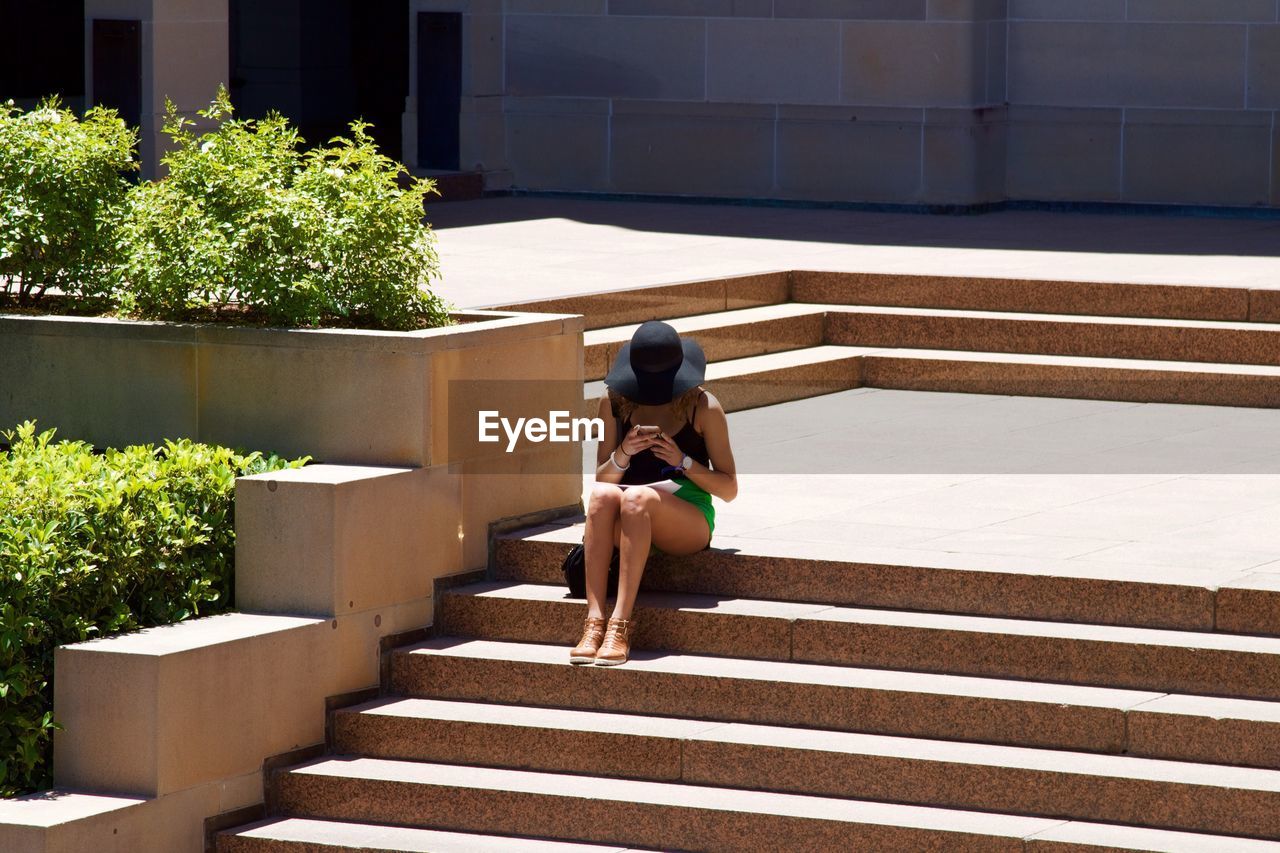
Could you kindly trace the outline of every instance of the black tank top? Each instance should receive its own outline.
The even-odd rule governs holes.
[[[667,479],[682,480],[683,476],[669,477],[662,474],[662,469],[668,465],[650,450],[646,449],[632,456],[629,466],[621,478],[621,484],[636,485],[651,483]],[[689,419],[672,438],[678,447],[694,460],[705,466],[710,467],[709,456],[704,438],[695,428],[693,422],[696,411],[696,403],[691,409]],[[611,400],[611,408],[614,418],[620,445],[621,439],[633,426],[630,420],[620,418],[616,407]]]

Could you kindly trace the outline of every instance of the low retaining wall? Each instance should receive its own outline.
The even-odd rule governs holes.
[[[91,317],[0,315],[0,424],[13,424],[32,418],[59,429],[59,438],[83,439],[99,446],[121,446],[181,437],[212,443],[273,451],[282,455],[310,454],[318,461],[340,464],[425,466],[447,461],[434,454],[433,423],[453,379],[574,379],[583,321],[574,315],[471,311],[455,315],[457,326],[406,332],[336,329],[283,329],[121,320]]]
[[[582,387],[582,318],[475,311],[460,326],[419,332],[297,331],[122,322],[91,318],[0,316],[0,358],[9,368],[0,379],[0,423],[36,418],[65,437],[118,446],[180,437],[317,458],[322,463],[237,479],[236,612],[58,648],[54,716],[65,728],[55,735],[54,790],[0,803],[0,849],[13,853],[203,851],[205,820],[262,804],[264,759],[324,743],[325,698],[377,687],[381,639],[431,625],[434,580],[486,565],[488,525],[500,519],[579,503],[581,491],[581,447],[576,444],[480,444],[467,432],[479,408],[503,408],[517,414],[577,411]]]

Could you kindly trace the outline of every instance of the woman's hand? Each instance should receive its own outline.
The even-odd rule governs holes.
[[[670,437],[660,434],[654,438],[651,449],[654,454],[669,466],[679,467],[684,458],[685,454]]]
[[[656,428],[635,425],[628,432],[619,446],[620,450],[629,458],[654,445],[657,440]]]

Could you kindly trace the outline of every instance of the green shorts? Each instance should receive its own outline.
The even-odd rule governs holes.
[[[680,478],[673,481],[679,485],[673,495],[694,505],[706,518],[709,530],[709,534],[713,534],[715,522],[715,512],[711,495],[691,480],[686,478]]]

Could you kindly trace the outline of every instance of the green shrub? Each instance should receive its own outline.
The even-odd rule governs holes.
[[[110,292],[117,264],[117,217],[129,185],[122,173],[138,168],[132,157],[137,135],[111,110],[96,108],[88,111],[82,121],[52,98],[24,113],[9,102],[0,105],[0,281],[4,294],[24,304],[54,286],[74,296],[102,296]]]
[[[56,646],[228,610],[233,602],[234,521],[233,496],[235,476],[304,465],[306,459],[290,462],[255,452],[243,455],[226,448],[181,441],[95,452],[85,442],[52,442],[52,428],[37,435],[32,421],[4,434],[12,449],[0,455],[0,797],[49,787],[51,763],[53,653]]]
[[[380,328],[405,329],[448,324],[447,306],[421,286],[439,271],[432,230],[422,222],[422,205],[434,182],[410,178],[402,188],[403,166],[380,154],[362,122],[351,123],[352,139],[336,138],[327,146],[301,151],[299,134],[278,113],[259,120],[234,119],[228,94],[221,87],[215,101],[199,114],[217,125],[199,136],[170,103],[164,127],[175,148],[162,160],[169,170],[166,179],[137,186],[130,194],[130,211],[123,240],[129,295],[123,309],[148,318],[183,319],[192,311],[234,302],[272,323],[305,326],[351,320]]]

